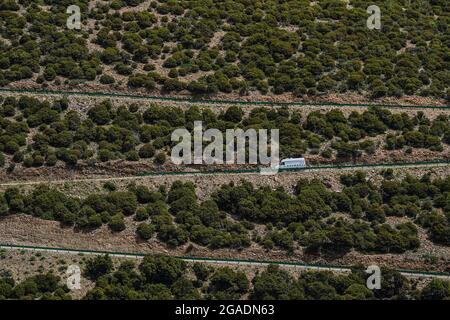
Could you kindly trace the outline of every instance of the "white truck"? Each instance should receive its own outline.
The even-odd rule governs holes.
[[[287,169],[302,168],[306,167],[306,163],[305,158],[287,158],[289,159],[285,159],[281,160],[280,165],[277,167],[280,169]]]

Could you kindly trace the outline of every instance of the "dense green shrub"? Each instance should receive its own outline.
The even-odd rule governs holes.
[[[84,271],[84,275],[88,278],[92,280],[96,280],[102,276],[107,274],[111,272],[113,268],[113,263],[111,257],[107,256],[98,256],[92,259],[89,259],[86,264]]]
[[[361,1],[353,1],[350,7],[333,0],[309,6],[292,2],[233,0],[226,6],[219,2],[206,5],[200,0],[187,3],[174,1],[152,2],[148,8],[122,12],[116,10],[140,4],[141,0],[114,0],[107,6],[101,3],[89,8],[85,2],[79,3],[88,20],[89,31],[76,33],[63,27],[67,16],[63,5],[51,2],[46,6],[36,6],[30,1],[21,2],[21,11],[14,1],[1,1],[3,14],[0,20],[4,42],[0,48],[0,83],[3,87],[15,81],[36,79],[37,84],[47,86],[63,82],[67,85],[98,80],[105,85],[174,92],[186,89],[193,95],[223,93],[249,94],[258,91],[264,94],[292,93],[297,96],[354,92],[371,97],[414,95],[431,96],[445,99],[448,95],[449,72],[448,61],[448,21],[445,4],[440,1],[418,5],[413,2],[402,2],[401,6],[388,3],[378,3],[383,13],[383,31],[370,30],[366,27],[367,5]],[[110,76],[129,77],[116,84]],[[99,46],[99,50],[92,51],[88,49],[93,44]],[[96,35],[92,39],[86,36],[95,29]]]
[[[267,187],[256,188],[249,182],[224,185],[211,195],[211,199],[200,202],[197,197],[194,183],[175,181],[169,190],[151,190],[143,186],[130,185],[127,191],[117,191],[113,187],[106,193],[94,193],[83,199],[72,197],[43,185],[39,185],[25,195],[16,188],[8,188],[0,198],[0,216],[23,213],[44,219],[60,221],[64,224],[82,229],[94,229],[106,224],[116,233],[126,229],[125,216],[134,216],[133,220],[141,222],[135,232],[146,241],[156,234],[155,239],[175,248],[189,242],[213,249],[225,248],[240,249],[250,246],[254,242],[267,249],[277,248],[291,252],[302,246],[308,251],[325,253],[344,252],[354,249],[361,252],[400,253],[418,248],[420,244],[418,236],[420,226],[427,232],[430,240],[438,244],[449,245],[450,226],[448,218],[449,209],[447,195],[450,184],[448,177],[432,180],[426,175],[420,178],[407,177],[400,179],[382,172],[382,180],[379,186],[367,180],[363,171],[350,175],[341,175],[342,191],[333,192],[319,180],[300,180],[294,187],[295,193],[291,195],[281,188],[274,190]],[[402,217],[409,220],[394,225],[386,223],[386,217]],[[348,217],[332,217],[333,213],[341,213]],[[259,231],[254,234],[254,224],[260,225]]]
[[[298,277],[276,265],[269,265],[266,269],[251,276],[228,267],[221,267],[209,266],[203,263],[187,264],[176,258],[157,256],[146,256],[136,269],[133,262],[129,261],[124,262],[115,269],[100,277],[95,283],[95,287],[86,294],[85,299],[91,300],[108,299],[134,299],[162,300],[175,299],[187,300],[210,299],[220,299],[281,300],[374,300],[378,299],[391,300],[399,299],[436,300],[448,299],[450,295],[448,288],[450,283],[442,280],[434,280],[430,282],[422,289],[417,289],[412,281],[393,270],[382,268],[382,289],[374,291],[367,289],[366,282],[368,276],[362,267],[353,268],[349,274],[338,274],[322,271],[310,271],[302,272]],[[7,283],[7,288],[14,287],[13,281],[7,278],[0,280]],[[88,264],[93,262],[89,259]]]

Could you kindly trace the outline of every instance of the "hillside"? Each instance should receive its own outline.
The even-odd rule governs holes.
[[[92,90],[136,90],[158,94],[223,95],[232,97],[248,95],[253,99],[263,96],[282,96],[286,99],[313,98],[340,94],[344,99],[350,94],[372,98],[417,96],[448,99],[450,78],[449,53],[449,9],[446,0],[425,1],[372,1],[382,9],[382,30],[369,30],[366,25],[368,17],[366,1],[322,0],[266,1],[231,0],[223,1],[188,0],[170,1],[86,1],[53,1],[49,0],[31,1],[1,0],[0,26],[2,30],[0,38],[0,86],[46,88],[80,88]],[[69,30],[66,26],[68,6],[75,4],[81,8],[81,30]]]

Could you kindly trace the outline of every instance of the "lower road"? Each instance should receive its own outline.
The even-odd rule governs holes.
[[[347,273],[351,271],[351,266],[324,265],[304,264],[305,263],[270,261],[251,260],[229,259],[191,257],[174,257],[189,262],[196,262],[234,266],[238,265],[255,266],[263,267],[272,264],[278,265],[283,268],[287,268],[300,270],[317,271],[328,271],[342,273]],[[0,249],[9,250],[19,250],[65,254],[94,255],[108,255],[112,257],[142,259],[146,254],[144,253],[137,253],[115,252],[79,249],[74,249],[34,246],[28,246],[8,244],[0,244]],[[397,269],[402,275],[413,278],[437,278],[446,280],[450,280],[450,273]]]

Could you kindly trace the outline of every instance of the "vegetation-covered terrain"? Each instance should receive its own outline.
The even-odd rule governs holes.
[[[89,300],[169,300],[173,299],[186,300],[215,300],[219,299],[234,300],[242,299],[259,300],[373,300],[381,299],[404,300],[442,300],[450,298],[450,282],[436,279],[420,285],[417,281],[406,278],[396,271],[382,268],[381,290],[369,290],[366,286],[367,275],[362,268],[354,268],[350,274],[334,274],[330,272],[303,272],[298,276],[275,265],[268,266],[265,270],[257,270],[253,276],[249,276],[245,272],[228,267],[220,267],[199,263],[189,264],[175,258],[148,255],[137,266],[129,259],[116,267],[109,256],[101,256],[87,260],[83,269],[83,276],[95,283],[94,288],[88,291],[83,298]],[[60,278],[52,273],[34,275],[16,284],[9,272],[5,271],[0,276],[0,299],[45,299],[52,300],[71,299],[70,290],[61,284]]]
[[[280,159],[306,157],[307,165],[354,163],[364,164],[450,160],[450,36],[450,1],[442,0],[419,1],[303,0],[0,0],[0,133],[0,242],[92,249],[113,249],[166,254],[145,256],[139,263],[103,256],[71,259],[82,263],[84,289],[75,294],[66,287],[63,274],[68,261],[58,258],[47,260],[42,256],[8,258],[0,249],[0,300],[16,299],[33,300],[131,300],[214,300],[218,299],[241,300],[375,300],[379,299],[450,300],[450,281],[408,279],[392,269],[383,268],[381,290],[367,290],[365,267],[370,263],[397,268],[450,271],[450,174],[445,170],[432,172],[414,168],[397,173],[392,170],[334,172],[302,171],[252,179],[252,175],[227,179],[223,173],[211,176],[215,183],[202,181],[206,174],[192,174],[190,178],[160,176],[151,182],[135,178],[145,172],[221,170],[221,165],[176,165],[170,162],[171,151],[178,141],[171,141],[172,132],[183,127],[193,133],[194,121],[202,121],[203,130],[216,129],[223,133],[228,129],[280,129]],[[272,264],[266,268],[246,265],[227,267],[216,264],[188,263],[170,255],[274,260],[348,264],[354,266],[349,274],[290,270]],[[370,30],[367,25],[369,4],[380,6],[382,30]],[[81,30],[69,29],[67,7],[75,5],[81,8]],[[304,101],[303,107],[251,104],[252,100],[271,102]],[[28,177],[56,180],[60,182],[22,185]],[[417,105],[401,109],[356,104],[402,104]],[[53,89],[45,96],[33,95],[33,89]],[[144,94],[153,96],[153,105],[138,97]],[[92,93],[63,96],[68,90]],[[201,108],[193,102],[210,97]],[[109,100],[98,99],[102,92],[111,94]],[[70,181],[76,177],[88,178],[90,182]],[[341,102],[340,107],[319,102]],[[113,92],[134,93],[120,96]]]
[[[280,129],[281,158],[318,155],[320,162],[345,162],[358,161],[361,157],[387,152],[383,161],[390,162],[389,150],[401,150],[405,159],[416,149],[428,149],[429,153],[417,160],[430,160],[430,152],[435,152],[434,156],[443,159],[449,157],[450,131],[449,113],[437,110],[438,116],[430,119],[422,110],[411,113],[391,111],[379,108],[349,112],[334,109],[330,111],[290,110],[286,107],[278,108],[254,108],[248,114],[239,107],[232,106],[220,112],[211,106],[202,108],[194,106],[187,108],[154,105],[144,108],[137,103],[126,106],[114,104],[106,100],[83,111],[70,107],[66,99],[49,101],[23,96],[19,98],[5,97],[0,106],[0,165],[12,173],[17,163],[27,167],[55,166],[58,161],[74,168],[79,162],[90,165],[120,159],[132,162],[146,159],[158,165],[164,164],[170,156],[171,149],[177,142],[171,142],[171,135],[176,128],[186,128],[193,131],[194,121],[203,121],[203,131],[211,128],[220,129],[224,134],[227,129]]]
[[[162,242],[173,248],[189,243],[212,249],[226,248],[241,249],[248,247],[253,243],[269,250],[275,247],[289,252],[301,247],[312,253],[345,253],[352,249],[365,253],[400,253],[417,249],[421,244],[418,235],[418,226],[427,231],[428,238],[435,243],[446,246],[450,245],[450,179],[446,177],[432,179],[427,175],[417,179],[409,175],[403,179],[394,178],[388,169],[381,184],[375,184],[367,179],[363,172],[341,176],[342,192],[333,192],[318,179],[297,181],[294,194],[287,193],[283,188],[273,189],[267,187],[255,188],[249,181],[236,185],[224,185],[204,201],[198,201],[194,183],[177,181],[168,190],[164,187],[154,190],[131,183],[126,190],[117,190],[114,184],[106,182],[104,192],[92,194],[82,199],[68,195],[44,185],[37,186],[27,194],[14,187],[6,190],[0,197],[0,215],[5,216],[23,213],[43,219],[60,221],[64,225],[89,232],[105,224],[114,232],[120,232],[127,228],[126,217],[132,217],[136,224],[136,233],[142,240]],[[402,222],[393,224],[386,221],[387,217],[402,217]]]
[[[366,24],[369,17],[366,0],[318,0],[265,1],[231,0],[216,1],[200,0],[122,0],[90,2],[86,0],[55,1],[51,0],[1,0],[0,5],[0,86],[8,86],[25,80],[32,84],[53,87],[83,83],[106,86],[114,89],[127,87],[170,93],[186,91],[192,94],[248,93],[275,94],[290,93],[298,97],[353,92],[372,97],[415,95],[448,98],[450,78],[449,51],[449,30],[450,20],[448,2],[444,0],[424,1],[371,1],[380,7],[382,15],[382,30],[369,30]],[[66,26],[68,5],[80,5],[82,30],[69,30]]]

